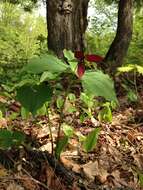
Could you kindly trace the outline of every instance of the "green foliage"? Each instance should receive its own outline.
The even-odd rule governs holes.
[[[97,128],[95,129],[89,133],[84,142],[83,146],[85,151],[88,152],[92,151],[95,147],[97,143],[98,137],[100,132],[100,128]]]
[[[69,68],[68,65],[64,64],[61,60],[56,57],[57,56],[52,55],[48,54],[50,55],[43,55],[42,57],[38,57],[34,58],[29,61],[29,64],[26,65],[24,69],[24,71],[31,72],[29,73],[37,74],[42,73],[46,71],[53,73],[57,73],[59,74],[64,71],[68,68]]]
[[[143,187],[143,173],[139,173],[139,178],[140,186]]]
[[[5,149],[9,149],[13,147],[17,147],[21,145],[23,143],[25,139],[25,135],[22,133],[18,131],[12,131],[5,129],[0,129],[0,149],[7,150]]]
[[[61,154],[61,153],[67,145],[69,141],[69,137],[70,138],[73,136],[74,132],[73,128],[70,126],[64,123],[63,122],[62,127],[63,131],[65,135],[65,136],[61,138],[58,142],[56,146],[55,153],[57,159],[59,159]]]
[[[15,82],[16,76],[19,72],[19,69],[25,64],[26,64],[29,59],[33,57],[33,55],[38,54],[39,54],[47,48],[46,41],[46,34],[47,36],[46,27],[46,23],[42,17],[38,17],[33,14],[25,13],[18,5],[9,3],[8,2],[4,3],[0,2],[0,58],[1,56],[0,65],[0,81],[5,82],[11,80]],[[44,41],[40,41],[38,36],[43,36]]]
[[[143,75],[143,66],[142,66],[135,64],[128,64],[130,65],[123,66],[119,68],[118,69],[119,73],[130,72],[138,72],[138,73]]]
[[[70,126],[64,123],[62,125],[63,131],[66,136],[70,138],[71,137],[73,136],[74,132],[73,128]]]
[[[1,110],[0,111],[0,119],[4,118],[3,117],[3,114]]]
[[[109,102],[107,102],[103,104],[102,107],[103,107],[99,113],[98,116],[99,121],[112,122],[112,113],[111,106]]]
[[[56,146],[55,153],[56,158],[59,159],[60,157],[61,152],[62,152],[67,145],[68,143],[69,137],[68,136],[64,136],[64,137],[60,139]]]
[[[18,89],[17,92],[17,100],[21,103],[23,107],[34,115],[35,115],[38,109],[42,107],[44,103],[51,100],[52,94],[52,90],[50,86],[43,83],[44,84],[36,85],[32,85],[34,86],[29,85],[25,85]]]
[[[137,94],[132,90],[130,88],[127,93],[127,97],[130,102],[137,102],[138,100]]]
[[[90,95],[99,96],[103,97],[108,101],[113,101],[117,102],[116,94],[115,94],[113,81],[111,79],[108,75],[105,74],[100,71],[86,71],[83,77],[82,78],[82,83],[85,93],[89,94]]]
[[[100,96],[104,98],[109,101],[113,101],[117,102],[116,94],[115,94],[113,82],[109,76],[97,70],[95,71],[86,71],[81,79],[77,78],[77,75],[75,69],[75,65],[78,65],[77,61],[73,59],[73,52],[64,50],[65,57],[68,59],[69,65],[66,64],[55,56],[50,54],[46,55],[42,55],[41,57],[36,57],[30,60],[28,64],[24,67],[23,71],[25,72],[34,74],[34,76],[39,76],[39,81],[35,82],[31,77],[31,82],[26,79],[15,86],[17,89],[17,98],[24,108],[25,109],[33,114],[33,115],[40,114],[39,109],[43,111],[40,113],[46,113],[46,107],[42,108],[42,107],[47,101],[51,102],[51,98],[56,101],[56,108],[60,115],[61,123],[63,122],[65,106],[68,100],[70,105],[67,109],[68,113],[72,113],[76,112],[75,104],[76,100],[75,92],[71,93],[72,85],[78,84],[83,86],[84,92],[80,91],[80,101],[84,103],[85,108],[82,110],[87,114],[90,119],[93,118],[92,114],[92,110],[95,104],[94,97]],[[65,124],[61,125],[60,123],[58,134],[58,138],[56,146],[55,153],[56,157],[59,158],[61,153],[68,143],[69,139],[74,134],[73,129],[69,125]],[[89,134],[84,143],[84,148],[87,152],[93,149],[97,142],[98,135],[100,130],[96,129]],[[104,114],[108,120],[111,120],[111,115],[109,115],[109,108]],[[60,136],[61,128],[63,129],[65,136],[61,138]],[[64,82],[66,76],[67,87],[61,85],[63,80]],[[26,118],[27,114],[24,109],[23,117]],[[46,84],[45,81],[49,81],[47,86]],[[53,89],[53,93],[52,94],[51,85]],[[51,135],[52,139],[52,132],[50,127]],[[51,107],[47,108],[51,110]],[[108,108],[107,104],[105,107]]]

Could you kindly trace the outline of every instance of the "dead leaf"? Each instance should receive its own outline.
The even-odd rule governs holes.
[[[96,161],[94,162],[90,162],[82,166],[83,171],[86,177],[87,177],[92,180],[94,180],[97,175],[98,177],[99,178],[101,183],[104,183],[106,181],[107,177],[109,174],[103,167],[99,166],[98,162]]]

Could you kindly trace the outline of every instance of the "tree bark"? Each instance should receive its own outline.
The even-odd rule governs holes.
[[[89,0],[47,0],[47,18],[48,38],[48,48],[53,51],[60,57],[62,57],[63,52],[62,54],[63,49],[66,49],[74,51],[83,51],[84,47],[84,36],[87,25],[87,14],[88,4]]]
[[[106,66],[104,67],[108,67],[108,71],[112,73],[114,73],[118,67],[122,66],[123,62],[128,50],[132,36],[133,26],[133,0],[121,0],[119,1],[118,16],[118,22],[116,35],[107,53],[104,61]]]

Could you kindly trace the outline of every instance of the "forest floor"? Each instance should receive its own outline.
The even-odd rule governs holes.
[[[27,142],[24,147],[17,150],[15,149],[4,151],[0,150],[0,190],[65,190],[110,190],[142,190],[141,185],[143,185],[143,96],[140,95],[142,102],[129,105],[125,97],[119,98],[120,104],[120,108],[113,112],[113,119],[112,123],[100,123],[101,131],[96,148],[91,153],[85,153],[82,149],[76,137],[71,138],[68,146],[61,156],[61,163],[57,162],[48,152],[51,152],[51,147],[46,117],[39,117],[35,123],[33,120],[24,121],[17,117],[17,118],[11,121],[3,121],[9,126],[14,126],[13,128],[23,131],[27,136]],[[88,120],[81,124],[79,120],[73,119],[71,115],[67,115],[65,122],[71,123],[75,130],[83,134],[87,134],[96,127],[97,123]],[[52,130],[55,139],[59,120],[59,115],[56,114],[52,116],[52,122],[53,126]]]

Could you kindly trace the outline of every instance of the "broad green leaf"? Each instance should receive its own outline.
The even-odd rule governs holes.
[[[74,54],[72,51],[64,49],[63,51],[64,55],[67,59],[69,61],[74,60],[75,59]]]
[[[42,115],[40,116],[45,115],[46,115],[47,111],[46,105],[44,104],[39,110],[38,108],[37,115],[39,116]]]
[[[22,119],[28,119],[29,115],[29,111],[28,111],[23,107],[21,107],[21,115]]]
[[[59,159],[60,157],[61,152],[62,152],[67,145],[68,143],[69,138],[66,136],[63,137],[63,138],[59,140],[58,144],[56,145],[55,154],[56,158]]]
[[[97,143],[98,137],[100,132],[100,128],[97,128],[95,129],[88,134],[88,136],[87,136],[85,141],[84,142],[83,146],[85,151],[88,152],[93,150]]]
[[[71,137],[73,136],[74,131],[72,127],[64,123],[63,122],[62,127],[64,132],[66,136]]]
[[[74,55],[74,53],[73,52],[68,50],[64,50],[63,53],[64,51],[64,55],[67,59],[71,69],[75,74],[77,66],[78,63],[75,58]]]
[[[7,149],[11,148],[12,144],[12,132],[6,129],[0,129],[0,149]]]
[[[39,74],[44,72],[47,71],[54,73],[59,73],[63,72],[70,67],[64,63],[59,59],[56,56],[52,55],[43,55],[42,57],[38,57],[34,58],[29,61],[29,65],[28,63],[24,68],[24,72],[25,71],[35,74]]]
[[[117,100],[115,92],[114,85],[112,80],[108,75],[103,73],[100,71],[94,71],[96,72],[90,71],[86,71],[84,75],[81,80],[82,80],[82,85],[84,90],[87,95],[91,96],[99,96],[103,97],[107,100],[109,101],[113,101],[117,102]]]
[[[22,104],[23,107],[34,115],[35,115],[38,109],[42,107],[44,103],[51,100],[52,95],[52,91],[51,87],[43,83],[43,84],[31,86],[27,85],[23,86],[17,90],[17,97],[18,101]]]
[[[19,131],[13,131],[12,134],[12,141],[14,146],[18,146],[22,144],[24,142],[25,138],[25,137],[24,133],[23,133]]]
[[[14,146],[18,146],[22,144],[20,143],[23,143],[25,139],[25,135],[21,132],[17,131],[12,131],[5,129],[1,129],[0,132],[0,149],[5,149],[3,150],[8,149],[9,149],[13,147]]]

